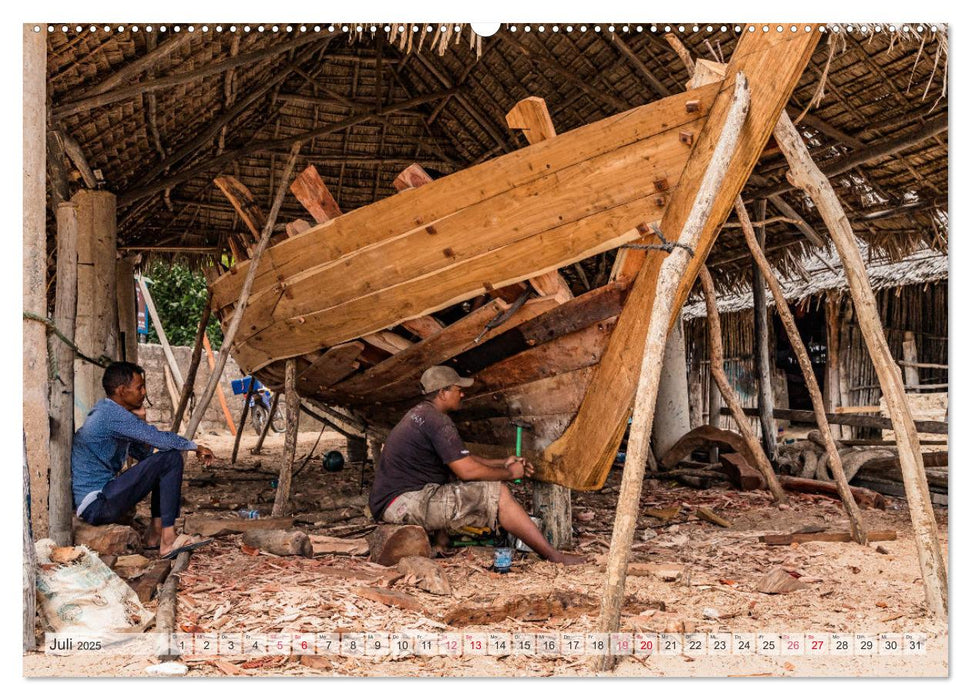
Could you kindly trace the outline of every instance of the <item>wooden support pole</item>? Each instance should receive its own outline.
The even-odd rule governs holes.
[[[155,625],[157,633],[166,636],[175,631],[177,607],[177,596],[180,580],[180,574],[186,568],[191,557],[191,552],[182,552],[176,558],[173,566],[159,593]],[[159,660],[166,661],[174,660],[180,655],[162,655]]]
[[[71,453],[74,429],[74,353],[68,345],[52,335],[50,345],[51,357],[55,370],[50,393],[51,410],[50,529],[50,537],[60,546],[72,545],[73,498],[71,484]],[[78,226],[76,205],[70,202],[62,202],[56,210],[57,236],[57,263],[54,324],[73,343],[75,336],[75,321],[77,305],[77,240]]]
[[[251,398],[252,398],[257,380],[252,376],[250,376],[250,382],[244,399],[239,422],[239,428],[236,433],[231,458],[231,463],[235,466],[242,434],[243,434],[245,425],[249,410]]]
[[[663,455],[684,435],[691,431],[686,353],[683,323],[680,315],[669,333],[665,348],[658,392],[658,404],[655,410],[655,420],[652,433],[655,454]]]
[[[293,147],[282,177],[270,212],[268,216],[259,242],[248,266],[247,275],[242,287],[232,319],[224,335],[223,348],[216,366],[213,370],[198,406],[194,410],[185,436],[191,440],[217,387],[228,356],[242,319],[250,294],[259,264],[259,260],[267,246],[293,172],[300,146],[299,140]]]
[[[775,459],[777,450],[777,437],[776,424],[772,416],[774,405],[771,377],[772,364],[770,360],[767,305],[764,280],[757,264],[753,260],[752,277],[753,299],[753,319],[755,346],[753,350],[754,362],[758,385],[758,403],[760,424],[762,431],[762,442],[769,460]],[[760,248],[765,249],[765,226],[763,222],[757,232],[757,238]],[[764,222],[766,211],[766,201],[761,199],[758,205],[758,220]]]
[[[840,344],[840,335],[841,325],[840,310],[842,306],[840,298],[835,294],[827,294],[825,301],[825,313],[827,358],[823,391],[826,413],[835,413],[839,407],[844,405],[841,395],[841,369],[839,359],[841,351]],[[836,426],[834,430],[834,436],[838,439],[842,440],[850,437],[848,428],[841,426]]]
[[[899,363],[903,368],[905,385],[908,387],[916,387],[920,385],[918,369],[916,342],[914,331],[905,331],[902,346],[904,361]]]
[[[263,443],[272,425],[273,419],[277,411],[280,396],[279,392],[274,391],[269,411],[267,420],[262,429],[256,444],[251,450],[251,454],[257,455],[261,453]]]
[[[714,373],[711,369],[712,362],[709,356],[708,409],[708,425],[716,428],[720,428],[721,399],[721,392],[717,390],[717,384]],[[717,463],[719,459],[719,448],[714,445],[710,448],[709,455],[709,463]]]
[[[895,365],[884,334],[874,294],[866,273],[866,268],[852,229],[832,186],[813,161],[798,132],[787,115],[782,114],[775,131],[775,137],[790,166],[790,176],[794,184],[810,196],[825,222],[839,254],[847,277],[859,326],[862,332],[885,398],[897,441],[905,490],[915,535],[928,609],[933,616],[946,618],[948,609],[947,594],[947,574],[915,426],[898,369]]]
[[[810,396],[816,421],[824,441],[829,463],[841,499],[850,521],[850,528],[855,540],[861,544],[866,544],[866,532],[858,505],[852,496],[841,458],[826,417],[826,413],[821,393],[806,349],[786,300],[780,284],[773,274],[768,262],[757,241],[755,233],[741,197],[736,198],[736,213],[741,223],[746,242],[771,291],[776,303],[776,310],[782,322],[805,379],[806,386]],[[789,117],[783,115],[780,121]]]
[[[221,384],[217,384],[216,391],[224,417],[231,434],[235,436],[237,434],[237,430],[227,403]],[[203,336],[203,345],[206,352],[210,373],[214,372],[216,365],[214,355],[207,335],[204,331]]]
[[[169,368],[175,381],[177,391],[182,392],[184,384],[184,381],[179,367],[166,336],[163,325],[156,309],[153,298],[144,277],[139,273],[137,280],[153,324],[158,335],[161,346]]]
[[[31,499],[30,481],[31,473],[28,463],[26,432],[23,432],[23,471],[22,517],[23,617],[23,652],[33,650],[36,646],[35,627],[36,621],[36,556],[33,538],[30,507]]]
[[[171,431],[177,430],[181,423],[190,398],[194,392],[194,387],[203,349],[203,341],[211,314],[211,292],[209,292],[201,316],[185,381],[182,388],[178,406],[173,416]]]
[[[78,282],[75,342],[93,357],[105,356],[114,359],[119,358],[118,345],[116,269],[116,200],[112,192],[81,190],[71,199],[77,206],[78,233],[77,244],[78,266]],[[75,425],[80,426],[93,405],[105,396],[102,384],[103,368],[77,359],[75,363]]]
[[[703,266],[700,271],[699,276],[704,292],[709,328],[709,353],[712,378],[732,413],[738,428],[754,459],[756,464],[776,502],[784,504],[788,500],[780,484],[764,451],[759,443],[742,410],[741,405],[724,372],[724,356],[721,338],[721,327],[717,309],[714,285],[707,268]]]
[[[627,451],[627,461],[623,474],[607,566],[598,629],[603,632],[619,631],[620,614],[623,603],[628,560],[640,510],[639,501],[647,460],[648,444],[656,402],[661,362],[678,288],[693,255],[687,251],[697,246],[734,153],[749,107],[749,93],[747,79],[740,71],[735,78],[734,92],[722,130],[718,137],[698,187],[697,194],[676,240],[685,247],[676,246],[663,262],[658,274],[638,379]],[[612,668],[614,660],[612,656],[597,657],[595,663],[602,671]]]
[[[286,360],[285,377],[286,407],[286,429],[284,455],[284,460],[280,472],[271,517],[281,517],[290,514],[291,510],[290,496],[292,475],[299,427],[300,407],[300,400],[296,390],[296,362],[293,358]]]
[[[117,321],[119,330],[118,353],[119,359],[130,362],[137,363],[138,357],[137,319],[134,266],[131,258],[119,257],[116,262]]]
[[[23,271],[22,288],[23,310],[46,318],[47,259],[46,248],[46,127],[47,26],[39,25],[42,31],[34,32],[32,23],[23,25],[23,233]],[[40,507],[34,508],[32,514],[35,533],[42,538],[48,531],[48,472],[50,465],[48,398],[48,358],[46,328],[38,322],[24,319],[22,329],[23,428],[30,458],[30,483],[32,496]]]

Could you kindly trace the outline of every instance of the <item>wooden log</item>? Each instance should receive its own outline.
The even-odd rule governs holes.
[[[218,365],[212,372],[206,388],[191,418],[186,434],[187,439],[192,438],[217,387],[228,356],[228,350],[232,348],[247,304],[260,259],[267,246],[281,206],[286,187],[294,167],[299,150],[299,142],[293,148],[270,212],[258,244],[248,265],[247,273],[240,292],[232,318],[225,329],[223,342],[224,352],[220,353]]]
[[[843,401],[841,389],[841,365],[840,361],[841,351],[841,341],[840,337],[842,300],[835,294],[827,294],[825,308],[827,358],[823,391],[826,413],[842,413],[853,407],[842,406]],[[850,430],[843,426],[837,426],[834,431],[834,436],[841,440],[849,437]]]
[[[351,556],[362,556],[369,554],[369,546],[365,538],[340,538],[321,535],[315,535],[311,534],[309,536],[313,549],[314,556],[325,554],[339,554]]]
[[[241,439],[245,426],[247,417],[249,412],[250,402],[255,391],[256,381],[255,377],[251,376],[248,388],[244,399],[239,422],[239,429],[235,436],[231,457],[231,463],[235,466]],[[267,423],[271,422],[268,419]]]
[[[126,525],[114,524],[95,526],[76,519],[74,523],[74,541],[76,545],[83,545],[102,555],[121,555],[139,549],[141,542],[140,538],[133,528]]]
[[[777,427],[772,415],[774,407],[774,399],[772,391],[771,372],[772,365],[769,350],[769,335],[765,284],[758,266],[753,260],[752,271],[754,344],[753,353],[755,374],[757,379],[759,420],[762,431],[762,442],[769,460],[775,460],[777,453]],[[765,227],[764,223],[758,227],[757,240],[760,248],[765,249]],[[762,199],[759,203],[758,217],[760,221],[765,222],[766,201]]]
[[[276,390],[273,394],[266,422],[261,431],[256,444],[251,450],[251,454],[257,455],[261,453],[263,443],[268,433],[272,426],[273,422],[278,406],[280,396],[280,392]]]
[[[22,252],[22,310],[47,319],[47,294],[46,152],[47,48],[46,25],[40,25],[42,32],[33,32],[33,23],[23,24],[23,125]],[[25,318],[22,322],[22,343],[23,431],[26,436],[31,493],[35,504],[31,514],[35,534],[39,539],[48,535],[49,471],[51,467],[49,413],[48,354],[46,329],[42,324]],[[25,646],[28,639],[28,628],[25,624],[24,633]],[[30,622],[29,637],[33,637],[33,617]]]
[[[806,493],[815,493],[840,497],[837,486],[832,482],[783,475],[778,477],[782,487],[788,490]],[[884,510],[886,506],[885,501],[881,495],[867,489],[856,487],[850,487],[850,491],[855,502],[859,506]]]
[[[809,194],[827,225],[846,272],[856,315],[881,386],[897,439],[908,502],[914,529],[928,609],[936,617],[947,617],[947,573],[920,453],[919,441],[898,368],[894,364],[882,327],[875,299],[855,236],[832,186],[812,160],[798,132],[787,115],[783,114],[775,131],[776,138],[790,166],[790,176],[795,185]]]
[[[554,548],[560,550],[573,549],[571,492],[569,488],[559,485],[534,480],[533,491],[533,512],[539,515],[542,520],[542,531]]]
[[[237,433],[237,429],[231,415],[222,386],[216,383],[216,391],[220,405],[229,430],[235,436]],[[206,352],[208,365],[212,374],[215,370],[216,363],[213,352],[208,337],[207,332],[203,328],[203,346]],[[199,410],[197,406],[196,410]]]
[[[243,533],[242,541],[246,545],[280,556],[300,556],[310,558],[314,556],[314,549],[310,539],[307,534],[299,530],[253,529]]]
[[[725,472],[734,485],[744,491],[760,489],[765,488],[765,481],[760,472],[748,462],[741,453],[724,453],[719,456]]]
[[[50,536],[60,547],[73,544],[72,535],[73,500],[71,484],[71,452],[74,433],[74,355],[70,347],[55,336],[50,336],[51,359],[56,372],[50,388],[51,419],[50,424]],[[76,205],[71,202],[63,202],[57,206],[57,281],[55,297],[54,324],[69,341],[74,342],[77,301],[77,244],[78,226]]]
[[[384,566],[394,566],[404,557],[417,556],[431,558],[431,549],[429,539],[425,530],[419,526],[413,525],[392,525],[384,524],[378,526],[367,538],[370,549],[370,560]]]
[[[909,387],[916,387],[920,385],[920,380],[917,366],[917,354],[915,334],[911,331],[905,331],[902,343],[902,348],[904,360],[897,363],[904,368],[904,377],[905,385]]]
[[[168,635],[175,631],[177,607],[177,596],[181,572],[186,568],[191,557],[191,552],[182,552],[177,556],[170,572],[159,594],[159,602],[156,612],[155,625],[157,634]],[[162,662],[177,659],[179,654],[174,655],[159,655]]]
[[[449,581],[442,569],[431,559],[421,556],[408,556],[400,559],[395,567],[406,576],[413,576],[417,578],[416,584],[419,588],[435,595],[451,595],[452,591]]]
[[[556,137],[556,132],[545,102],[542,97],[528,97],[518,102],[506,115],[507,126],[512,129],[521,130],[528,143],[532,145]],[[529,279],[530,285],[542,296],[550,296],[563,303],[574,297],[570,288],[558,271],[554,270]]]
[[[850,491],[848,480],[832,433],[827,423],[824,401],[808,353],[780,284],[773,274],[766,258],[758,244],[755,233],[740,195],[736,201],[736,212],[742,227],[746,242],[765,278],[776,302],[776,310],[781,319],[803,375],[813,408],[813,413],[825,446],[825,450],[840,497],[849,518],[851,530],[860,544],[866,544],[866,532],[862,516]]]
[[[234,534],[244,533],[252,530],[263,529],[283,530],[292,528],[294,521],[293,517],[250,519],[220,519],[197,516],[190,516],[185,519],[184,529],[186,533],[200,535],[204,537],[217,537]]]
[[[852,534],[845,531],[843,532],[827,532],[780,534],[776,535],[770,534],[759,536],[759,542],[772,546],[785,546],[810,542],[849,542],[854,541]],[[869,530],[866,537],[869,542],[880,541],[892,541],[897,539],[897,534],[895,530]]]
[[[692,204],[731,99],[734,76],[743,69],[753,82],[752,118],[746,126],[742,145],[728,172],[731,186],[718,193],[714,213],[705,227],[697,253],[679,284],[669,323],[673,321],[694,282],[697,271],[714,241],[716,231],[727,214],[735,197],[727,197],[741,186],[760,154],[781,109],[798,80],[818,38],[812,32],[784,37],[761,36],[761,32],[744,33],[734,53],[726,82],[699,90],[716,87],[720,90],[704,128],[695,140],[691,156],[667,207],[660,229],[672,238],[682,230],[686,215]],[[623,434],[638,376],[636,365],[643,352],[644,327],[648,324],[644,312],[654,298],[660,264],[669,256],[661,251],[648,251],[647,261],[639,273],[606,352],[575,421],[563,436],[546,450],[546,459],[565,480],[560,482],[575,488],[597,488],[606,477]],[[684,98],[695,93],[688,93],[666,99]],[[567,135],[561,135],[549,143],[555,143]]]
[[[710,370],[713,379],[731,411],[740,432],[756,464],[776,502],[784,504],[787,500],[766,455],[753,432],[741,409],[741,405],[730,384],[724,371],[720,321],[716,304],[714,284],[706,267],[702,265],[699,276],[704,292],[709,328],[709,344]]]
[[[133,588],[137,596],[142,603],[148,603],[165,580],[172,567],[172,560],[157,560],[149,570],[140,576],[134,584]]]
[[[291,512],[292,505],[290,501],[291,489],[291,484],[299,426],[300,406],[300,399],[296,389],[296,361],[290,358],[286,363],[285,385],[286,401],[286,428],[283,464],[280,471],[272,512],[273,517],[279,517],[287,515]]]
[[[203,348],[203,341],[211,314],[211,293],[208,293],[206,302],[204,306],[197,330],[190,362],[178,405],[175,411],[170,429],[175,432],[181,424],[189,399],[194,392],[194,387]]]
[[[738,188],[723,181],[734,154],[749,107],[749,90],[744,73],[736,76],[730,108],[726,111],[724,120],[709,119],[705,129],[720,132],[704,166],[691,208],[674,230],[679,231],[678,244],[659,268],[643,347],[628,441],[627,459],[622,480],[607,566],[607,576],[602,598],[598,629],[607,632],[618,631],[630,548],[638,517],[638,506],[647,459],[648,443],[656,402],[662,355],[671,318],[680,308],[674,306],[678,282],[686,272],[691,255],[688,251],[696,248],[708,223],[717,194],[723,187]],[[639,285],[643,280],[652,281],[641,274],[638,278],[621,318],[627,317]],[[613,665],[613,657],[605,656],[594,662],[604,671]],[[690,192],[695,184],[690,178],[678,192]],[[602,361],[598,368],[598,377],[605,369]],[[643,323],[635,324],[635,330],[643,330]],[[570,428],[580,425],[580,415]],[[643,310],[638,308],[638,315],[643,318]],[[704,151],[694,153],[700,159]]]
[[[318,224],[341,216],[341,209],[320,176],[314,165],[311,164],[294,179],[290,186],[290,190]]]
[[[213,179],[214,184],[220,189],[229,201],[250,233],[253,243],[259,243],[261,232],[266,222],[265,216],[249,189],[235,178],[231,176],[220,176]],[[251,249],[248,244],[247,249]]]

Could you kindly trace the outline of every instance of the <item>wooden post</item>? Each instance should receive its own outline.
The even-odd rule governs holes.
[[[74,354],[71,348],[58,337],[51,335],[50,348],[55,371],[50,391],[51,415],[50,528],[50,536],[60,546],[72,545],[73,498],[71,484],[71,450],[74,432]],[[62,202],[56,209],[57,234],[57,261],[54,324],[70,341],[74,342],[77,299],[77,208],[72,202]]]
[[[625,468],[623,474],[607,566],[598,630],[604,632],[616,632],[619,628],[630,550],[640,510],[639,501],[647,461],[648,441],[653,421],[662,358],[678,289],[692,256],[685,247],[673,247],[659,269],[639,372]],[[749,92],[746,78],[740,71],[736,77],[734,92],[722,130],[718,137],[698,187],[697,194],[679,232],[678,243],[692,249],[697,245],[711,215],[714,203],[734,152],[749,108]],[[595,664],[603,670],[613,667],[613,656],[597,657]]]
[[[215,391],[245,311],[261,257],[268,244],[294,168],[299,150],[300,142],[293,147],[270,212],[268,216],[259,242],[248,266],[246,278],[244,282],[230,323],[224,334],[223,348],[218,361],[210,376],[209,381],[196,409],[194,410],[185,436],[191,440]]]
[[[660,377],[654,426],[652,430],[655,453],[662,456],[683,436],[691,430],[684,329],[680,314],[668,335]]]
[[[920,384],[918,367],[916,365],[918,358],[914,331],[905,331],[902,347],[904,361],[908,363],[904,367],[905,389],[916,389]]]
[[[194,344],[193,351],[177,409],[173,416],[171,431],[176,431],[180,425],[190,397],[194,391],[194,386],[203,348],[203,340],[211,314],[211,292],[210,292],[203,310]]]
[[[542,530],[556,549],[571,549],[573,545],[572,528],[572,513],[571,492],[569,488],[553,483],[535,481],[533,485],[533,512],[541,518],[543,523]]]
[[[78,236],[77,240],[78,268],[78,281],[75,343],[92,357],[105,356],[118,359],[118,342],[116,274],[116,199],[112,192],[81,190],[71,200],[77,205]],[[77,358],[75,362],[75,425],[80,426],[95,403],[105,397],[101,382],[104,369]]]
[[[272,517],[281,517],[289,514],[291,509],[290,497],[292,473],[299,426],[300,400],[296,390],[296,362],[293,358],[286,360],[285,375],[286,409],[286,430],[283,466],[280,471],[272,512]]]
[[[23,33],[23,273],[22,288],[23,310],[46,318],[47,257],[46,252],[46,134],[46,46],[47,38],[46,25],[39,25],[41,31],[35,32],[32,24],[23,24]],[[30,484],[33,497],[42,507],[34,508],[32,514],[35,533],[42,538],[48,533],[48,471],[50,467],[48,399],[48,359],[46,327],[37,321],[24,319],[22,328],[23,408],[23,425],[30,457]]]
[[[721,393],[718,389],[716,377],[713,369],[714,363],[713,359],[709,357],[708,407],[708,425],[720,429]],[[714,445],[710,448],[709,455],[709,463],[717,463],[719,460],[719,448]],[[711,339],[709,339],[709,347],[711,347]],[[709,326],[709,337],[711,333],[711,329]]]
[[[840,336],[841,323],[840,316],[841,301],[836,294],[827,294],[825,304],[825,315],[827,346],[827,358],[823,391],[825,408],[827,413],[834,413],[837,407],[844,405],[841,397]],[[835,426],[834,434],[837,439],[845,439],[850,437],[848,428],[844,426]]]
[[[753,321],[755,346],[753,350],[754,366],[758,384],[758,403],[760,424],[762,431],[762,442],[769,460],[775,459],[777,451],[777,427],[772,415],[774,400],[772,389],[771,372],[772,365],[769,352],[767,303],[764,282],[759,266],[753,260],[752,273],[753,303]],[[757,238],[759,246],[764,249],[765,243],[765,232],[766,202],[763,198],[758,204],[758,219],[761,223],[757,231]]]
[[[33,650],[36,646],[35,628],[36,608],[36,557],[32,534],[31,511],[31,474],[28,463],[26,431],[23,435],[23,489],[22,512],[22,537],[23,595],[23,652]]]
[[[118,355],[119,359],[130,362],[137,363],[138,359],[137,320],[134,274],[134,266],[131,259],[123,257],[116,260],[117,319],[119,331]]]
[[[810,196],[827,225],[843,264],[857,316],[857,320],[875,368],[893,426],[898,448],[905,490],[912,520],[929,613],[937,617],[947,617],[947,575],[916,430],[899,372],[888,347],[864,263],[850,224],[830,183],[813,161],[797,130],[787,115],[783,113],[774,132],[777,141],[791,168],[790,175],[794,184]]]
[[[756,462],[756,464],[776,502],[781,503],[787,502],[787,498],[779,482],[765,453],[756,437],[728,380],[723,368],[724,356],[722,345],[720,322],[717,309],[714,285],[707,267],[700,268],[699,276],[704,292],[709,328],[709,352],[711,377],[728,406],[740,432]]]
[[[250,375],[250,382],[244,399],[239,422],[239,428],[236,433],[231,458],[231,463],[235,466],[242,434],[243,434],[246,421],[249,410],[250,401],[253,395],[256,382],[256,378]]]
[[[826,413],[822,397],[811,363],[810,359],[784,295],[780,284],[773,274],[766,258],[756,240],[755,233],[741,197],[736,198],[736,211],[747,243],[768,284],[776,303],[776,308],[787,334],[803,374],[813,407],[814,415],[825,445],[830,467],[839,493],[850,522],[850,530],[856,542],[866,544],[866,534],[860,510],[851,492],[841,459],[826,417]]]
[[[276,391],[273,394],[267,420],[262,429],[256,444],[251,450],[251,454],[257,455],[261,453],[263,443],[268,433],[271,428],[273,419],[277,410],[280,396],[280,392]]]
[[[217,383],[216,390],[222,411],[228,427],[232,435],[236,436],[237,430],[230,411],[221,385]],[[203,335],[203,345],[207,355],[207,361],[211,373],[213,373],[216,365],[214,355],[207,335],[204,330]]]
[[[156,308],[148,286],[143,276],[139,274],[137,280],[156,331],[169,367],[176,384],[177,391],[181,393],[183,391],[184,381],[180,369],[172,351]],[[177,407],[175,402],[173,402],[173,412]]]

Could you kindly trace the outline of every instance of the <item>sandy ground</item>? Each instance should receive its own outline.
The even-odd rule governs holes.
[[[793,494],[790,506],[774,506],[766,492],[739,492],[727,487],[700,490],[647,482],[641,510],[681,506],[669,521],[643,514],[639,521],[632,562],[672,563],[682,571],[675,581],[649,576],[629,576],[620,631],[650,633],[923,633],[928,637],[925,655],[718,655],[699,653],[622,657],[612,672],[597,674],[585,656],[350,657],[346,656],[185,656],[189,676],[585,676],[589,675],[695,677],[756,676],[942,677],[948,675],[948,626],[928,618],[906,502],[888,497],[887,511],[865,510],[866,528],[896,530],[897,540],[862,546],[852,543],[811,543],[774,548],[757,542],[759,534],[790,532],[810,525],[847,531],[848,525],[839,503],[827,497]],[[321,555],[311,559],[246,553],[238,536],[219,537],[213,545],[195,553],[181,579],[177,623],[183,632],[214,633],[334,632],[583,633],[596,629],[597,611],[580,603],[599,600],[621,472],[615,468],[602,492],[573,494],[577,550],[590,556],[589,564],[565,569],[522,554],[508,576],[489,572],[492,548],[469,548],[437,561],[452,585],[451,596],[432,595],[418,587],[413,577],[400,578],[388,587],[414,597],[418,609],[400,609],[360,596],[362,579],[377,577],[366,586],[383,586],[377,566],[362,556]],[[247,429],[237,466],[229,466],[232,437],[212,434],[199,440],[215,449],[218,459],[207,483],[195,481],[204,475],[193,457],[188,462],[184,495],[185,513],[233,518],[237,509],[254,508],[268,516],[274,493],[272,481],[283,457],[283,435],[270,435],[260,457],[248,453],[256,437]],[[312,458],[294,480],[293,501],[299,526],[308,533],[359,538],[370,527],[361,510],[361,464],[350,464],[337,474],[323,472],[319,456],[330,449],[345,450],[343,437],[325,432]],[[108,656],[49,656],[37,651],[23,656],[24,676],[143,676],[157,658]],[[440,620],[459,606],[479,607],[520,597],[540,604],[553,594],[576,597],[577,606],[529,619],[508,618],[485,625],[450,627]],[[782,595],[760,594],[756,585],[769,569],[780,566],[799,575],[805,589]],[[733,523],[727,530],[698,519],[694,511],[704,505]],[[318,434],[301,433],[297,461],[312,449]],[[946,509],[935,510],[945,548],[948,534]],[[528,485],[516,487],[517,497],[529,503]],[[365,489],[373,474],[369,466],[364,473]]]

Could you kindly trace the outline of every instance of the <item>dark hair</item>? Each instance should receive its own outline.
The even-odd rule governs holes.
[[[128,362],[115,362],[106,367],[102,380],[102,385],[107,397],[112,396],[119,387],[128,385],[132,380],[136,373],[144,377],[145,371],[142,367],[136,364]]]

